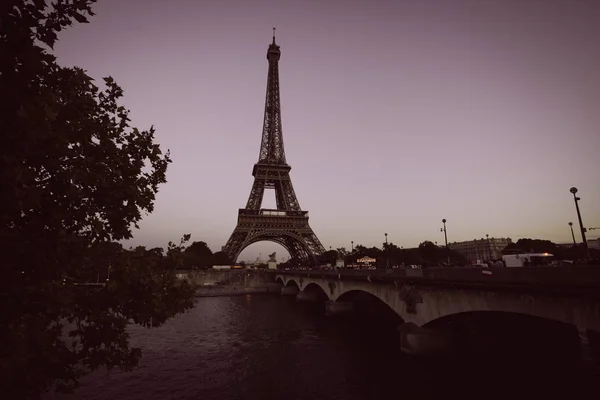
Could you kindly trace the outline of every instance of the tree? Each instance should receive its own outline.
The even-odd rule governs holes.
[[[336,260],[338,256],[338,252],[335,250],[329,250],[319,255],[318,260],[319,264],[330,264],[335,265]]]
[[[340,258],[345,258],[349,253],[346,249],[345,247],[340,247],[342,248],[337,248],[336,250]]]
[[[358,243],[355,247],[354,245],[354,252],[356,256],[360,258],[361,257],[367,254],[368,248],[363,245],[359,244]]]
[[[114,242],[132,237],[132,231],[144,214],[152,212],[158,186],[166,182],[166,169],[171,160],[154,141],[154,128],[144,131],[129,127],[128,111],[118,102],[124,92],[111,77],[104,78],[102,90],[81,68],[65,68],[58,65],[51,51],[59,32],[74,22],[86,23],[94,0],[55,1],[50,7],[44,0],[4,0],[0,6],[0,92],[7,101],[0,109],[0,123],[3,135],[0,150],[0,255],[2,278],[0,282],[0,391],[5,398],[34,398],[52,386],[63,391],[71,390],[83,374],[100,367],[130,369],[138,363],[141,351],[130,347],[125,329],[129,321],[148,327],[161,325],[168,318],[193,306],[193,290],[188,284],[176,280],[173,270],[166,266],[180,262],[184,240],[178,246],[171,243],[166,257],[142,248],[127,251]],[[95,282],[100,274],[110,271],[110,278],[105,286],[83,288],[72,283]]]
[[[185,267],[191,269],[195,269],[208,268],[212,266],[213,257],[213,253],[205,242],[200,241],[198,242],[193,242],[185,251]]]
[[[149,252],[158,256],[164,256],[164,249],[161,247],[156,247],[151,249],[150,248]]]
[[[226,252],[220,251],[218,251],[212,255],[211,264],[212,265],[228,265],[233,264],[233,263],[229,256]],[[245,265],[244,263],[240,262],[240,265]]]
[[[434,264],[437,262],[439,250],[440,250],[433,242],[429,241],[425,241],[420,243],[418,247],[418,251],[421,258],[425,264]]]
[[[285,269],[287,268],[294,269],[302,266],[302,261],[296,258],[291,258],[286,261],[278,264],[277,268],[280,269]]]
[[[544,253],[546,252],[554,254],[558,251],[558,246],[554,243],[550,241],[546,240],[534,239],[524,238],[519,240],[515,243],[515,247],[521,249],[525,252],[529,252],[532,251],[538,253]]]

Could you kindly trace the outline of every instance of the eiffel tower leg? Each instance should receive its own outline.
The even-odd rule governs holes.
[[[317,237],[315,233],[311,229],[310,233],[304,235],[304,240],[306,244],[306,246],[309,250],[311,254],[316,255],[314,256],[319,255],[325,252],[325,249]],[[315,261],[316,263],[316,258]]]
[[[285,174],[285,176],[281,178],[275,188],[277,189],[276,194],[277,206],[281,209],[296,210],[300,210],[300,206],[291,181],[289,174]]]
[[[236,228],[228,240],[226,244],[222,247],[222,251],[226,253],[229,259],[234,263],[243,249],[243,246],[248,234],[247,232],[243,232]]]
[[[303,244],[289,237],[285,239],[286,245],[284,246],[288,251],[290,258],[294,258],[304,263],[312,263],[310,255],[307,250]]]
[[[263,199],[264,194],[265,182],[257,178],[255,178],[249,197],[246,207],[246,209],[252,209],[256,210],[260,209]]]

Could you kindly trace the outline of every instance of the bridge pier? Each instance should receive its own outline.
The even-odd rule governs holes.
[[[411,322],[401,324],[398,328],[400,335],[401,351],[407,354],[416,355],[435,355],[446,354],[450,352],[452,348],[452,336],[446,331],[420,327]]]
[[[325,312],[326,316],[330,316],[345,315],[352,314],[354,310],[354,304],[351,302],[347,302],[330,300],[325,303]]]
[[[284,295],[297,295],[299,292],[298,288],[295,286],[287,286],[281,288],[281,294]]]
[[[296,301],[299,302],[313,302],[313,303],[318,301],[318,294],[314,292],[299,291],[296,295]]]
[[[600,369],[600,365],[596,361],[594,355],[594,350],[590,342],[589,333],[588,329],[578,328],[579,337],[581,349],[581,360],[584,365],[591,368],[596,369]]]

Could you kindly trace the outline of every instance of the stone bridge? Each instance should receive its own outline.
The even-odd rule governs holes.
[[[483,270],[478,268],[382,271],[298,271],[280,272],[276,277],[276,281],[283,285],[282,294],[295,294],[298,301],[315,301],[320,298],[326,301],[326,314],[332,315],[351,311],[353,306],[351,300],[354,293],[364,292],[370,294],[392,309],[405,323],[406,329],[402,337],[409,343],[411,334],[420,331],[415,327],[423,327],[445,318],[467,313],[484,312],[494,312],[522,314],[570,324],[578,328],[582,342],[588,342],[587,333],[591,331],[600,332],[600,268],[596,267],[567,268],[495,269]]]

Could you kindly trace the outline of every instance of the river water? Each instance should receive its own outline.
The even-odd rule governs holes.
[[[542,359],[531,362],[517,358],[502,361],[455,356],[450,359],[428,359],[406,356],[400,352],[398,336],[393,328],[357,318],[327,318],[320,306],[296,303],[294,297],[267,295],[248,295],[229,297],[199,298],[194,309],[169,321],[162,327],[148,330],[136,326],[131,329],[131,343],[142,348],[143,356],[140,367],[131,372],[97,372],[85,378],[73,396],[47,394],[46,399],[128,400],[189,399],[217,400],[236,399],[388,399],[509,398],[573,398],[584,394],[588,398],[600,398],[595,393],[598,380],[588,370],[553,359],[552,352]]]

